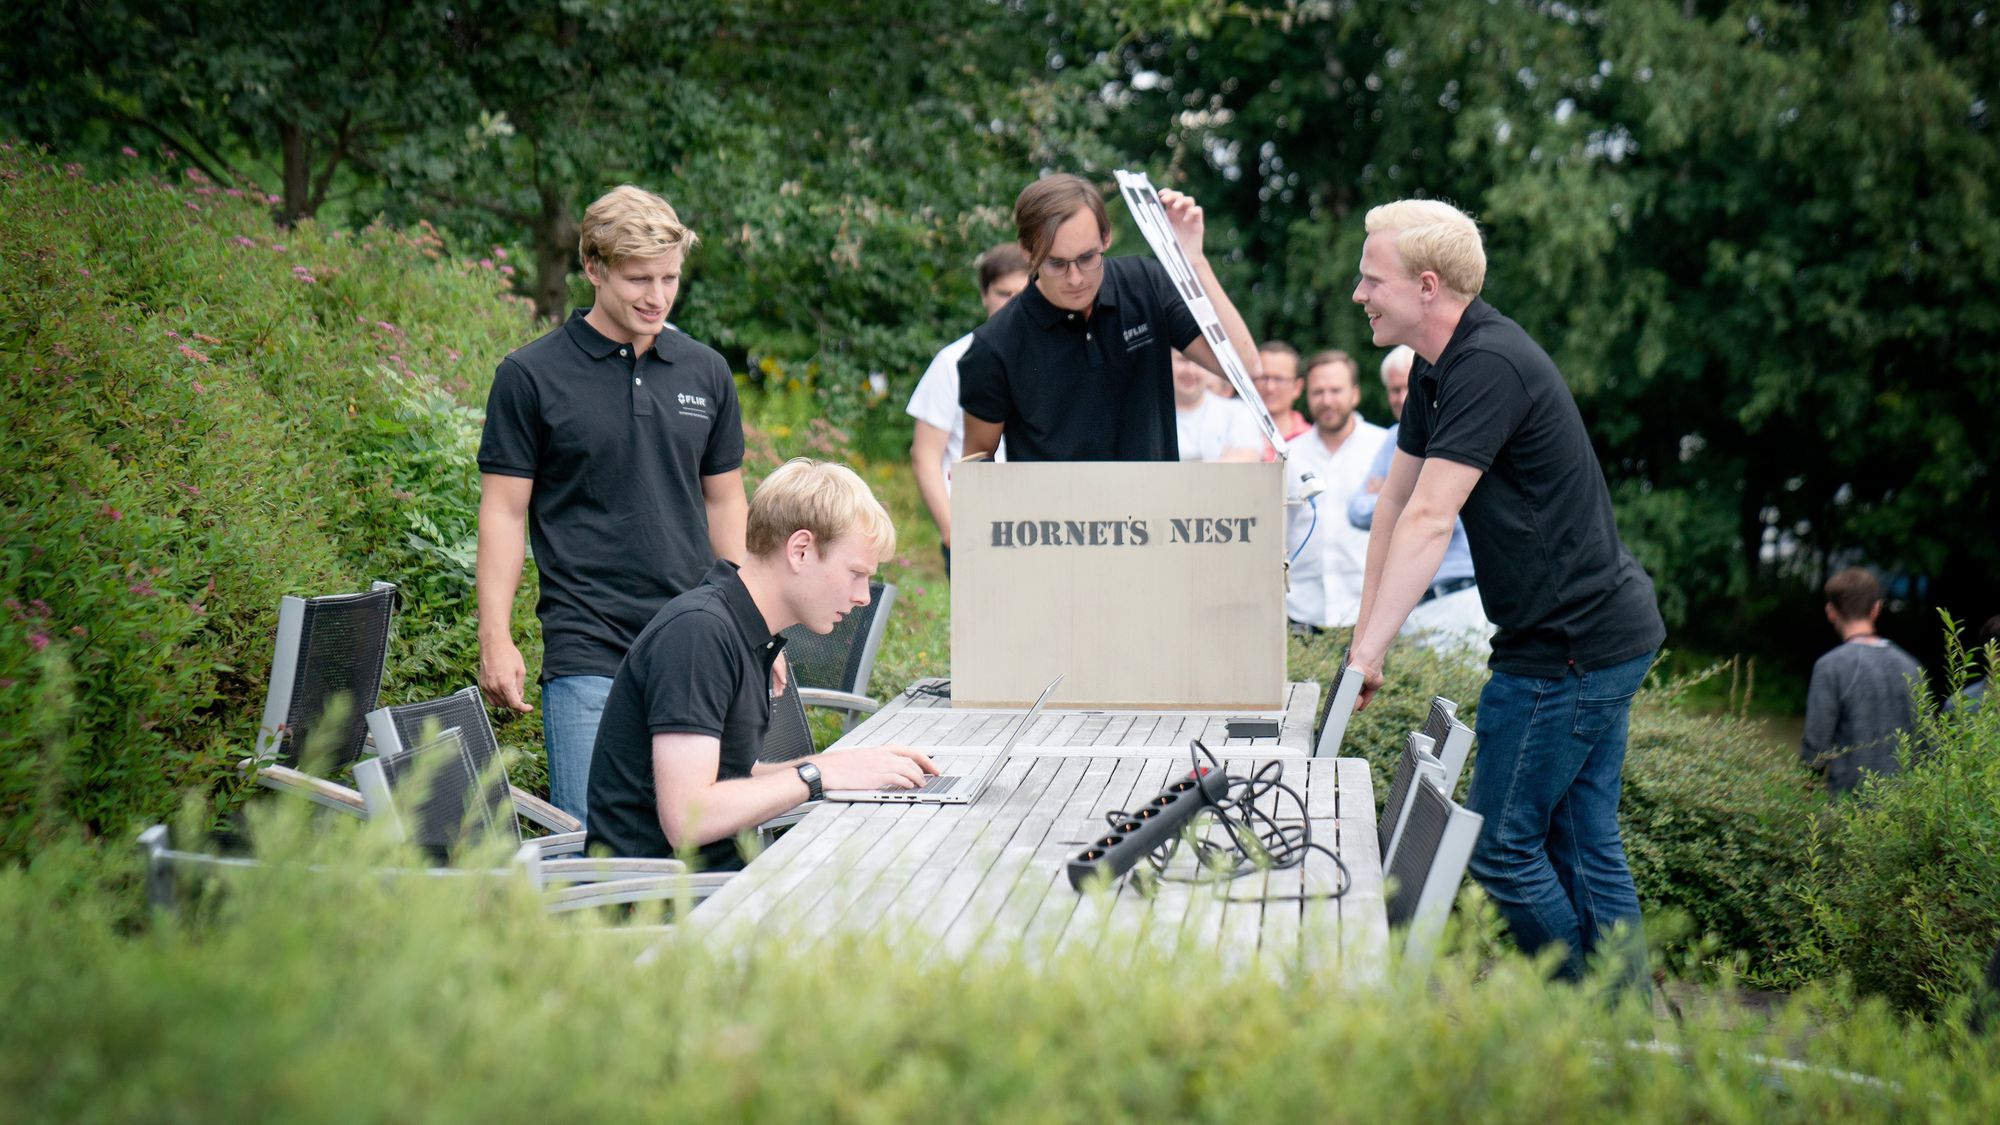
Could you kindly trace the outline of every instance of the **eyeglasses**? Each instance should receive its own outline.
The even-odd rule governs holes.
[[[1252,380],[1255,385],[1278,385],[1298,382],[1298,376],[1268,375],[1259,375]]]
[[[1057,276],[1067,276],[1073,267],[1080,275],[1090,275],[1102,267],[1104,259],[1102,252],[1094,250],[1071,259],[1053,258],[1044,258],[1042,265],[1043,271]]]

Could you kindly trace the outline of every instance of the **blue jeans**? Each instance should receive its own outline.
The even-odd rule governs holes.
[[[1494,672],[1482,693],[1477,716],[1478,751],[1467,804],[1485,820],[1469,864],[1471,873],[1494,901],[1520,947],[1531,954],[1556,941],[1568,951],[1559,975],[1574,980],[1582,975],[1586,960],[1614,926],[1626,926],[1636,946],[1641,913],[1617,821],[1631,701],[1656,655],[1649,653],[1610,667],[1548,679]]]
[[[577,675],[554,678],[543,685],[542,700],[544,729],[551,802],[580,821],[587,819],[588,775],[599,724],[613,681],[610,677]]]

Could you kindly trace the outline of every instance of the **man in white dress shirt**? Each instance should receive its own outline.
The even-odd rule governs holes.
[[[1180,460],[1253,462],[1261,459],[1263,443],[1256,421],[1246,404],[1211,393],[1206,386],[1206,370],[1177,349],[1172,352],[1172,367]]]
[[[1318,353],[1306,362],[1305,386],[1312,427],[1287,443],[1292,495],[1299,494],[1298,479],[1306,470],[1315,474],[1325,489],[1313,502],[1288,505],[1287,549],[1290,563],[1287,613],[1295,632],[1309,635],[1330,627],[1353,627],[1359,615],[1369,535],[1353,527],[1345,516],[1349,499],[1362,490],[1370,467],[1388,431],[1359,417],[1358,364],[1347,354],[1337,350]]]

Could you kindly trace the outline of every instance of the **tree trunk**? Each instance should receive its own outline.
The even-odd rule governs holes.
[[[282,159],[282,201],[279,205],[276,220],[280,226],[289,228],[301,219],[311,218],[315,210],[311,198],[311,171],[307,138],[304,130],[297,122],[279,123]]]
[[[537,317],[560,320],[567,315],[569,298],[567,276],[575,261],[577,227],[567,202],[557,188],[546,185],[540,190],[541,208],[534,232],[534,244],[537,270],[534,294]]]

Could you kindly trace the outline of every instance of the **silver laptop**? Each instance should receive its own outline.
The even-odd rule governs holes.
[[[824,800],[837,802],[906,803],[926,803],[956,805],[969,805],[983,792],[1007,760],[1010,752],[1036,720],[1046,701],[1064,677],[1059,674],[1045,687],[1004,746],[1000,747],[984,767],[976,772],[942,774],[928,778],[924,785],[911,789],[886,788],[877,790],[828,790],[823,794]]]
[[[1337,757],[1348,722],[1351,717],[1362,686],[1363,675],[1348,663],[1348,654],[1344,651],[1338,665],[1342,672],[1326,697],[1326,709],[1323,713],[1321,732],[1314,751],[1315,757]]]

